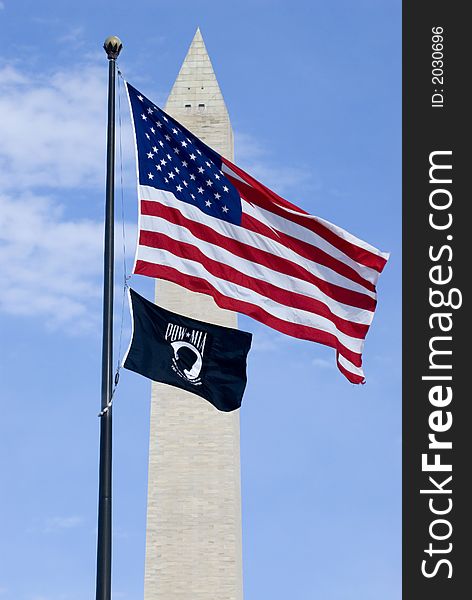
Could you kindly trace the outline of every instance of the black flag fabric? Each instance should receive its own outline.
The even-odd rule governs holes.
[[[246,368],[247,355],[251,346],[252,334],[235,329],[207,323],[168,311],[147,300],[130,288],[129,293],[133,324],[133,331],[131,343],[123,363],[124,367],[155,381],[165,383],[188,391],[203,397],[219,410],[227,412],[232,411],[240,407],[247,381]]]

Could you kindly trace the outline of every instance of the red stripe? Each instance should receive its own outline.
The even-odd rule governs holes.
[[[145,231],[141,231],[139,241],[140,245],[166,250],[183,259],[194,261],[204,266],[206,270],[216,277],[242,286],[289,308],[300,309],[329,319],[336,327],[340,331],[352,337],[364,339],[370,326],[364,324],[354,323],[333,314],[329,308],[324,303],[296,292],[292,292],[265,281],[246,275],[236,268],[209,258],[198,248],[190,243],[176,240],[162,233]]]
[[[243,170],[227,159],[221,156],[222,163],[225,164],[235,173],[248,184],[253,187],[268,195],[278,204],[290,210],[295,211],[303,215],[309,215],[309,213],[278,195]],[[225,175],[231,177],[233,179],[227,171],[223,171]]]
[[[242,216],[241,225],[246,229],[269,238],[282,244],[296,252],[301,256],[331,269],[337,273],[361,285],[369,291],[375,292],[376,288],[374,284],[363,277],[351,267],[340,261],[314,245],[272,228],[258,220],[252,216],[243,212]]]
[[[207,281],[201,278],[181,273],[174,268],[138,260],[135,267],[134,273],[174,282],[190,290],[212,296],[218,306],[222,308],[245,314],[285,334],[305,340],[317,342],[336,349],[353,364],[360,367],[362,362],[361,355],[346,348],[334,335],[309,326],[292,323],[279,318],[267,312],[259,306],[240,300],[227,297],[217,290]]]
[[[374,312],[376,304],[376,300],[366,295],[329,282],[314,275],[303,267],[289,260],[259,249],[216,232],[210,227],[202,223],[196,222],[186,217],[177,209],[166,206],[158,202],[141,200],[141,214],[161,217],[172,223],[182,226],[191,231],[193,235],[203,241],[224,248],[233,254],[249,261],[260,264],[291,277],[295,277],[301,280],[309,282],[334,300],[352,306]],[[151,242],[144,245],[153,245]]]
[[[365,377],[361,376],[360,376],[349,371],[339,362],[338,357],[336,361],[339,369],[351,383],[358,384],[364,384],[365,382]]]
[[[355,261],[380,273],[386,265],[386,259],[340,237],[320,222],[313,218],[305,212],[291,204],[223,157],[222,161],[246,182],[234,177],[225,172],[226,175],[244,199],[251,203],[286,219],[294,222],[312,231],[340,250]],[[297,212],[288,212],[288,210]]]

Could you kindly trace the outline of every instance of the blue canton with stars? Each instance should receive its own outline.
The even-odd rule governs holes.
[[[239,194],[233,185],[224,175],[221,169],[222,163],[220,156],[180,124],[150,101],[137,90],[127,83],[128,90],[133,116],[137,147],[140,184],[172,192],[177,199],[197,207],[205,213],[231,223],[240,225],[241,221],[242,208]]]

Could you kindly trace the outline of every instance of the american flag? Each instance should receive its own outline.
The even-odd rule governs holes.
[[[134,127],[138,166],[139,234],[134,273],[172,281],[194,291],[211,295],[220,307],[245,314],[285,334],[334,347],[339,368],[351,383],[363,383],[362,354],[364,342],[376,308],[376,282],[389,256],[324,219],[310,215],[282,198],[205,144],[131,85],[126,83]]]

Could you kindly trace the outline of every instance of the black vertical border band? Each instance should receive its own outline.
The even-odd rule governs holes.
[[[469,490],[472,482],[472,395],[467,375],[472,372],[469,338],[472,332],[472,320],[470,316],[469,281],[472,232],[468,215],[472,206],[471,97],[471,59],[472,27],[465,14],[467,5],[461,2],[417,1],[403,2],[403,348],[403,599],[408,600],[462,599],[468,596],[472,581],[472,501]],[[429,437],[445,445],[434,448]],[[451,306],[441,305],[441,294]],[[430,173],[432,163],[439,166]]]

